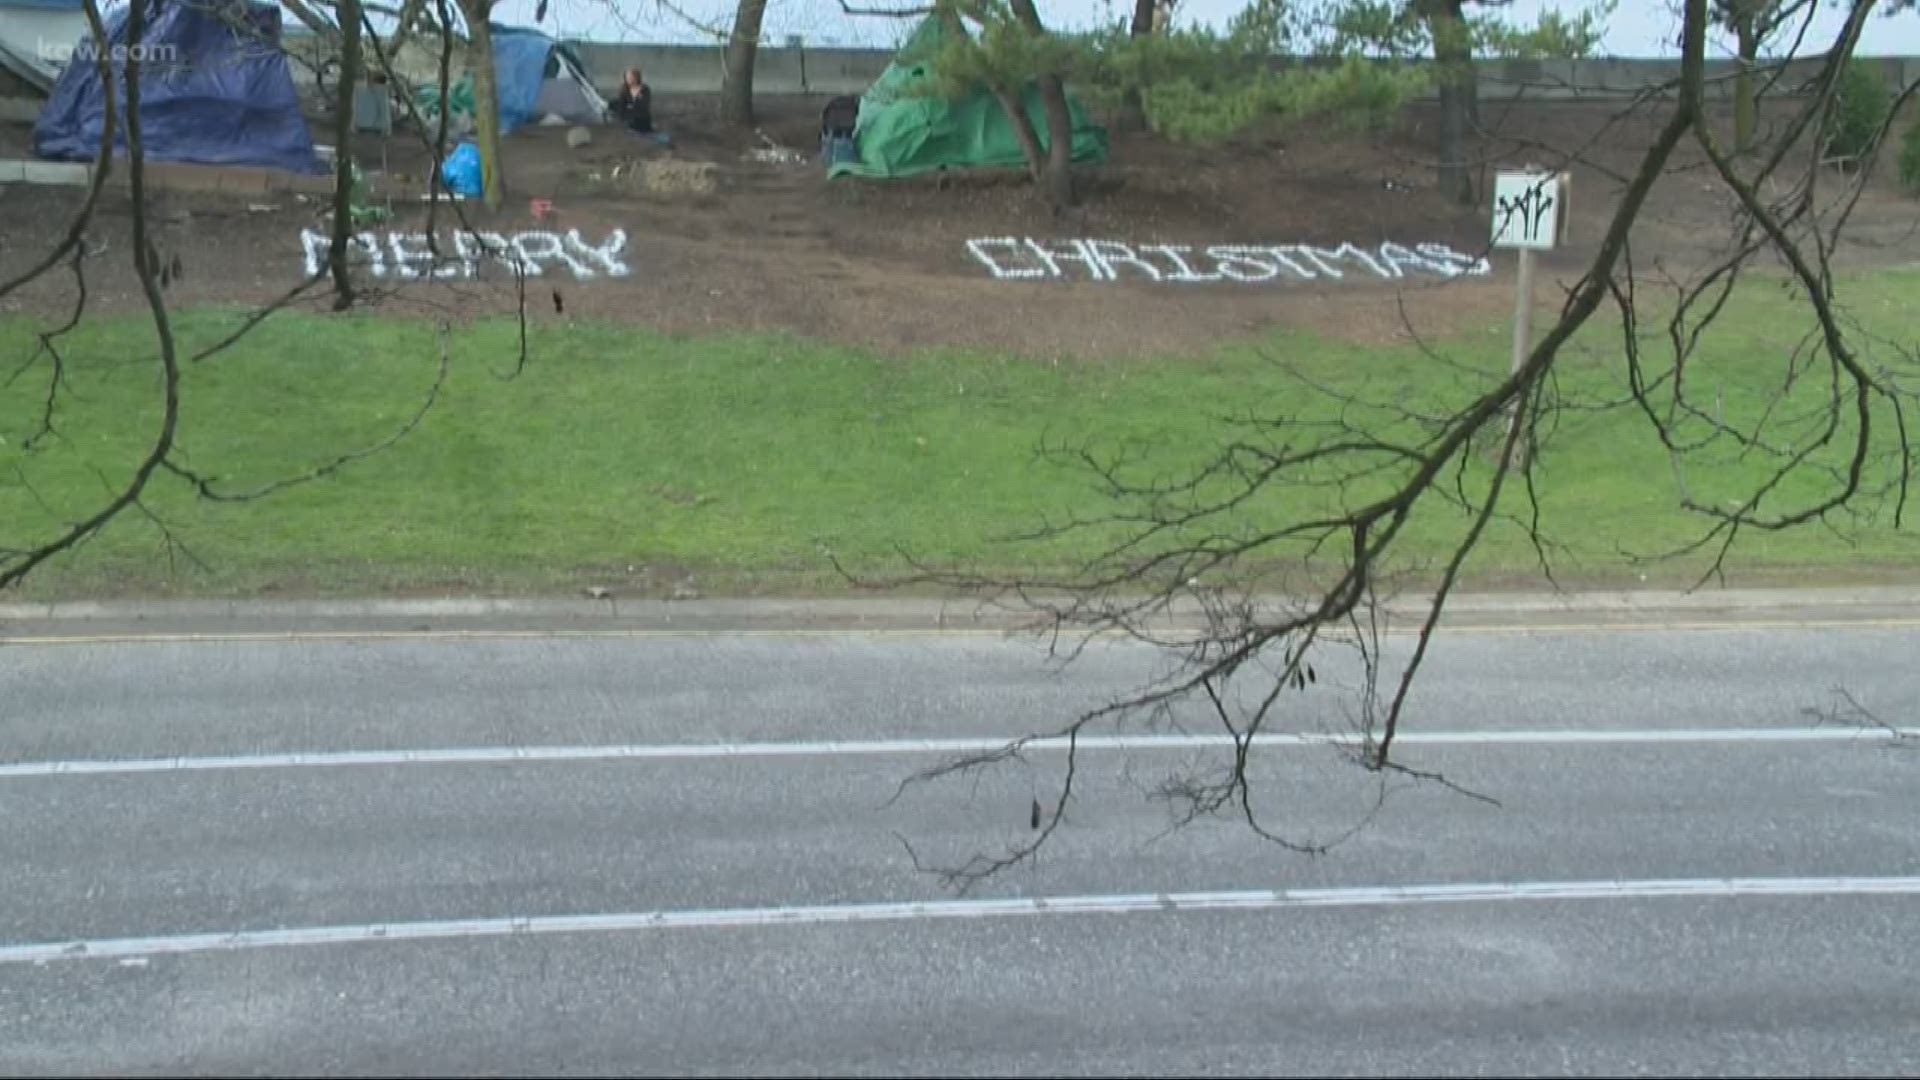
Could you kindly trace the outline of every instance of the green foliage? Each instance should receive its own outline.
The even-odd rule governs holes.
[[[1073,36],[1048,33],[1035,34],[1019,24],[1002,0],[980,0],[976,2],[949,2],[941,4],[941,14],[953,28],[934,36],[929,53],[913,58],[926,65],[931,77],[923,92],[949,97],[960,97],[982,83],[1012,88],[1024,86],[1044,73],[1069,73],[1079,64],[1082,52]],[[963,12],[975,26],[969,28],[959,21]]]
[[[1825,151],[1826,157],[1846,168],[1853,168],[1871,153],[1886,122],[1891,105],[1891,93],[1878,66],[1870,62],[1857,59],[1849,62],[1842,72],[1833,102]]]
[[[1615,6],[1614,0],[1605,0],[1569,15],[1553,10],[1543,11],[1535,23],[1527,27],[1514,27],[1492,19],[1474,21],[1477,54],[1488,57],[1522,59],[1579,59],[1594,56]]]
[[[1348,0],[1334,4],[1327,12],[1326,25],[1332,36],[1331,48],[1338,51],[1364,49],[1400,59],[1411,59],[1427,54],[1430,41],[1426,24],[1414,5],[1406,0]]]
[[[1710,15],[1715,24],[1745,38],[1756,52],[1785,27],[1795,23],[1815,0],[1711,0]]]
[[[1130,90],[1144,90],[1167,82],[1184,82],[1201,91],[1230,93],[1251,80],[1256,80],[1269,69],[1268,53],[1233,38],[1190,28],[1136,38],[1121,28],[1110,28],[1082,37],[1073,74],[1077,85],[1095,99],[1117,99]]]
[[[1907,129],[1904,135],[1902,150],[1899,160],[1899,176],[1902,186],[1911,192],[1920,193],[1920,118],[1917,118]]]
[[[1441,5],[1444,0],[1330,0],[1314,20],[1334,52],[1364,51],[1401,59],[1414,59],[1434,56],[1437,44],[1443,47],[1451,43],[1434,41],[1434,22],[1445,26],[1453,20],[1429,18],[1429,7]],[[1567,15],[1558,10],[1544,10],[1532,25],[1512,25],[1494,12],[1468,15],[1464,20],[1467,43],[1477,57],[1523,59],[1575,59],[1591,56],[1597,48],[1617,0],[1598,0]]]
[[[1322,117],[1345,127],[1374,131],[1389,123],[1408,98],[1425,86],[1425,75],[1408,69],[1349,56],[1336,66],[1266,73],[1243,81],[1228,94],[1184,78],[1164,80],[1148,86],[1143,96],[1150,124],[1165,137],[1179,142],[1216,142],[1264,124],[1291,124]]]
[[[969,35],[946,32],[925,59],[933,76],[923,91],[956,96],[984,82],[1010,88],[1024,86],[1043,73],[1061,74],[1086,99],[1111,105],[1139,93],[1150,127],[1167,138],[1187,142],[1220,142],[1266,124],[1288,124],[1319,117],[1362,130],[1378,128],[1427,83],[1424,76],[1389,62],[1364,59],[1354,53],[1278,70],[1273,62],[1298,38],[1290,18],[1297,11],[1283,0],[1255,0],[1221,31],[1196,26],[1136,38],[1121,21],[1091,32],[1036,34],[1015,19],[1002,0],[949,0],[946,10],[979,28]]]

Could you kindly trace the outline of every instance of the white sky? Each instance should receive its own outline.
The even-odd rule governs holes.
[[[550,0],[544,28],[558,36],[608,41],[695,42],[707,40],[671,12],[676,9],[711,26],[725,26],[734,8],[733,0]],[[886,47],[895,44],[911,24],[889,19],[848,17],[837,0],[769,0],[765,32],[775,42],[790,34],[802,34],[809,44]],[[1676,25],[1669,0],[1619,0],[1602,51],[1615,56],[1661,56],[1673,52],[1667,41]],[[1878,55],[1920,55],[1920,15],[1910,13],[1895,17],[1874,17],[1861,52]],[[1112,0],[1037,0],[1043,15],[1054,25],[1068,26],[1131,12],[1131,4]],[[1245,0],[1181,0],[1179,20],[1218,23],[1244,7]],[[537,0],[502,0],[498,21],[532,25]],[[1808,45],[1813,48],[1831,39],[1837,13],[1825,4]],[[1550,0],[1513,0],[1514,16],[1528,20],[1544,7],[1560,6]],[[860,7],[911,7],[912,0],[848,0]]]

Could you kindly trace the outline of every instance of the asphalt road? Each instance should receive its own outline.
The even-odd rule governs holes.
[[[1920,740],[1832,714],[1840,687],[1890,725],[1920,726],[1920,624],[1842,627],[1457,633],[1442,639],[1416,699],[1403,761],[1491,799],[1356,769],[1338,746],[1293,743],[1256,748],[1253,807],[1268,828],[1303,843],[1352,836],[1316,857],[1263,842],[1236,820],[1204,820],[1172,832],[1159,784],[1220,768],[1230,753],[1199,713],[1121,732],[1158,742],[1083,747],[1068,815],[1042,856],[959,894],[913,863],[952,865],[1030,837],[1033,800],[1051,801],[1068,759],[1054,746],[972,776],[898,788],[902,779],[952,757],[918,740],[978,745],[1050,728],[1159,674],[1146,649],[1105,643],[1061,669],[1030,644],[981,635],[843,634],[0,643],[0,1074],[775,1073],[947,1074],[1260,1073],[1893,1074],[1920,1062]],[[1288,702],[1288,732],[1350,731],[1354,664],[1330,657],[1316,686]]]

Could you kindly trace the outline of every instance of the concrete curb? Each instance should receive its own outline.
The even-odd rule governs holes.
[[[135,600],[0,604],[0,634],[73,636],[123,632],[132,634],[348,631],[661,631],[896,630],[951,631],[1011,630],[1034,624],[1034,614],[971,600],[907,598],[628,600],[615,598],[485,598],[297,600]],[[1833,589],[1523,593],[1459,595],[1449,603],[1450,626],[1630,625],[1645,622],[1812,623],[1920,620],[1920,587],[1858,587]],[[1388,604],[1387,611],[1395,626],[1418,621],[1428,609],[1422,596]],[[1186,603],[1164,618],[1169,627],[1198,622],[1198,606]]]

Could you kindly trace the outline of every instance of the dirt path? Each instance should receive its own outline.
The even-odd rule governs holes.
[[[951,346],[1058,358],[1184,352],[1284,325],[1366,343],[1405,336],[1404,313],[1426,335],[1495,321],[1512,303],[1507,256],[1476,265],[1486,228],[1484,211],[1446,205],[1418,163],[1425,117],[1413,112],[1398,132],[1372,140],[1311,133],[1226,148],[1191,151],[1140,138],[1119,140],[1111,166],[1088,177],[1086,207],[1065,216],[1047,214],[1020,183],[1003,177],[883,184],[825,180],[816,163],[780,164],[746,159],[758,140],[719,134],[702,101],[665,101],[660,112],[677,139],[671,150],[607,129],[581,150],[568,150],[562,129],[530,128],[508,138],[511,200],[497,215],[469,207],[471,225],[507,238],[541,274],[531,280],[536,318],[595,317],[643,323],[675,334],[741,330],[791,333],[889,351]],[[251,210],[243,197],[168,192],[156,206],[160,246],[185,272],[171,290],[180,304],[254,304],[299,282],[309,256],[300,233],[320,228],[319,205],[284,196]],[[382,274],[368,280],[400,289],[393,309],[476,315],[512,310],[511,268],[484,257],[443,265],[437,283],[424,256],[425,207],[414,205],[370,231]],[[1663,180],[1635,241],[1640,264],[1701,265],[1718,249],[1732,206],[1694,171]],[[1615,185],[1606,172],[1629,168],[1655,117],[1620,124],[1593,146],[1594,167],[1575,171],[1572,245],[1547,259],[1544,292],[1580,271],[1604,225]],[[0,192],[0,273],[11,272],[54,241],[81,192],[16,185]],[[1878,264],[1916,261],[1915,203],[1878,180],[1853,214],[1845,260]],[[137,303],[124,261],[126,206],[111,202],[95,231],[88,286],[105,308]],[[1499,119],[1515,140],[1562,144],[1591,139],[1606,110],[1560,105],[1515,109]],[[787,146],[807,149],[818,105],[788,102],[775,109],[764,129]],[[427,167],[424,150],[397,137],[386,151],[389,171],[417,176]],[[7,302],[14,308],[50,309],[64,303],[64,286],[50,283]],[[443,210],[437,220],[442,251],[453,251],[457,218]],[[550,199],[555,211],[535,221],[532,198]],[[378,146],[362,145],[362,160],[381,161]]]

